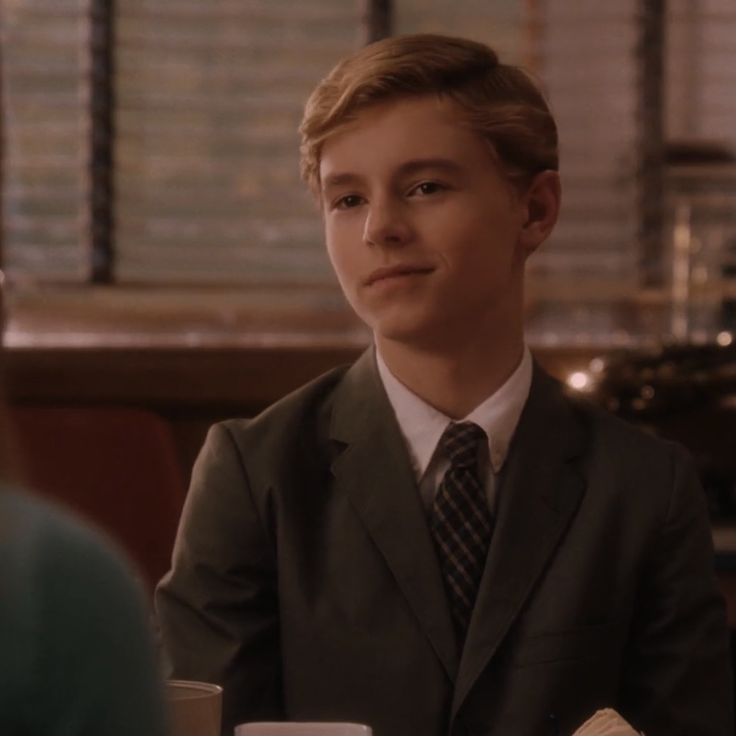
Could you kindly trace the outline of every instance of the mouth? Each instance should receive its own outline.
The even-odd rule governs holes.
[[[397,266],[384,267],[377,269],[370,274],[363,284],[370,286],[380,282],[404,277],[428,274],[434,270],[432,267],[426,266],[406,264],[396,265]]]

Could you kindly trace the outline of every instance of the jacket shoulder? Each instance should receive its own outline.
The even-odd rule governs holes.
[[[607,478],[609,483],[617,487],[619,492],[625,492],[640,497],[658,497],[663,507],[667,507],[678,478],[689,478],[693,488],[697,487],[697,474],[694,461],[688,450],[680,444],[657,435],[652,431],[616,416],[586,398],[568,395],[567,400],[584,428],[587,439],[587,450],[584,464],[590,477]]]
[[[676,442],[663,438],[647,428],[617,416],[608,411],[587,398],[566,391],[566,397],[576,414],[586,426],[592,438],[600,439],[609,447],[621,447],[623,452],[638,456],[649,457],[660,455],[671,457],[673,453],[680,455],[688,455],[687,450]]]
[[[314,452],[328,434],[334,396],[349,366],[340,366],[325,373],[283,397],[252,418],[234,418],[218,423],[210,430],[210,434],[224,433],[236,447],[240,455],[253,460],[262,457],[272,459],[276,457],[293,460],[297,454]]]
[[[236,418],[223,421],[222,425],[233,431],[254,427],[264,428],[268,425],[274,423],[278,424],[290,420],[294,417],[302,418],[311,412],[319,411],[325,403],[329,402],[334,391],[340,383],[349,366],[344,365],[333,368],[287,394],[270,405],[253,418]]]

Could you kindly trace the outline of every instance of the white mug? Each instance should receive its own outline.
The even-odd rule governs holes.
[[[242,724],[236,727],[234,736],[372,736],[372,729],[368,726],[362,724],[339,722],[256,722]]]

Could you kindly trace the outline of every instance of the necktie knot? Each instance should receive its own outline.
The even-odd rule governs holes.
[[[440,445],[448,458],[453,467],[475,468],[477,464],[478,449],[487,439],[486,434],[482,428],[472,422],[454,423],[448,425],[440,440]]]

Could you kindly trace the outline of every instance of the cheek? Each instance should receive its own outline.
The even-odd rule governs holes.
[[[326,245],[331,258],[341,258],[346,254],[359,254],[363,242],[364,218],[358,210],[329,217],[323,221]]]
[[[334,228],[326,228],[325,233],[325,238],[327,254],[333,269],[340,283],[344,289],[348,287],[352,281],[351,276],[356,269],[355,249],[351,247],[349,242],[342,238],[336,233]]]
[[[332,248],[328,242],[327,250],[328,256],[333,270],[337,277],[339,282],[342,284],[344,279],[344,273],[345,269],[343,265],[340,252],[333,247]]]
[[[341,240],[339,233],[339,229],[332,222],[326,221],[323,224],[325,243],[328,256],[335,269],[340,258],[341,246],[340,247]]]
[[[501,284],[514,278],[519,265],[523,260],[518,257],[520,250],[517,246],[513,230],[492,222],[475,222],[473,227],[463,228],[462,232],[456,232],[452,245],[444,250],[443,258],[448,269],[456,274],[456,278],[468,288],[469,292],[482,291],[480,285],[484,284],[486,288],[497,288]]]

